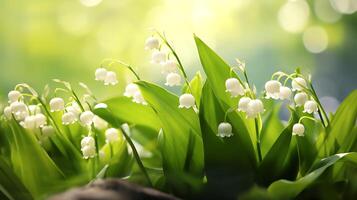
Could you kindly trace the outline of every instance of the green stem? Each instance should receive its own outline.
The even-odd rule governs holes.
[[[263,161],[262,160],[261,148],[260,143],[260,136],[259,132],[258,121],[256,117],[255,119],[255,123],[256,135],[256,139],[257,143],[256,141],[258,156],[259,162]]]
[[[321,120],[323,120],[322,117],[325,117],[325,119],[327,122],[328,123],[324,126],[326,127],[331,124],[330,123],[330,122],[328,117],[318,97],[314,88],[312,84],[310,83],[311,90],[313,94],[314,98],[317,103],[319,107],[319,111],[321,110],[322,112],[322,114],[319,112],[320,116]]]
[[[119,60],[115,60],[110,64],[108,65],[111,65],[113,63],[119,63],[119,64],[124,66],[128,68],[133,74],[136,78],[137,80],[141,80],[139,76],[135,71],[130,65],[123,62]]]

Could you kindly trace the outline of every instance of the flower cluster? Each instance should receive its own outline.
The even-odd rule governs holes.
[[[103,81],[104,83],[104,85],[116,85],[118,83],[117,78],[117,76],[115,72],[113,71],[109,71],[106,69],[101,67],[101,68],[96,69],[95,74],[95,80],[99,81]]]
[[[126,87],[125,89],[124,96],[131,98],[133,102],[145,105],[147,105],[147,103],[143,97],[139,88],[136,84],[132,83],[129,83]]]
[[[90,136],[85,136],[81,141],[81,149],[83,156],[84,159],[93,158],[95,157],[96,153],[96,147],[94,138]]]

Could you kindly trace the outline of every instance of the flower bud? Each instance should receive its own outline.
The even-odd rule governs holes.
[[[119,139],[119,131],[117,129],[113,128],[110,128],[106,130],[105,133],[106,138],[106,142],[109,143],[116,141]]]
[[[80,117],[80,121],[83,125],[90,126],[93,122],[94,114],[90,111],[86,111],[82,113],[81,113]]]
[[[52,99],[51,98],[49,105],[50,103],[50,108],[51,112],[59,111],[64,110],[64,100],[62,98],[56,97]]]
[[[107,70],[104,68],[97,68],[95,72],[95,80],[100,81],[104,81],[106,78],[107,74]]]
[[[245,94],[243,86],[239,83],[238,79],[234,78],[230,78],[226,80],[225,84],[226,88],[226,92],[229,92],[231,95],[231,97],[236,97],[240,95],[244,95]]]
[[[310,101],[306,101],[304,105],[304,111],[302,112],[310,113],[308,114],[314,113],[318,111],[318,107],[316,102],[312,100],[308,100]]]
[[[302,77],[298,77],[293,79],[291,85],[292,83],[292,90],[295,91],[300,91],[307,87],[307,83],[306,83],[305,79],[301,78]]]
[[[152,36],[148,38],[147,38],[145,42],[145,50],[147,50],[158,49],[160,44],[159,45],[159,40],[156,38]]]
[[[179,86],[181,83],[181,76],[177,73],[169,73],[166,77],[166,81],[165,85],[168,86],[172,87],[173,86]]]
[[[96,151],[96,147],[94,146],[85,146],[82,148],[81,149],[83,156],[84,159],[93,158],[95,157]]]
[[[96,114],[93,118],[93,121],[94,127],[100,130],[106,129],[108,127],[108,123],[104,120],[98,116]]]
[[[279,99],[280,95],[280,91],[281,83],[279,81],[275,80],[271,80],[265,83],[266,97],[267,98]]]
[[[289,87],[283,86],[281,87],[280,88],[279,98],[282,100],[284,100],[290,98],[290,97],[292,93],[291,89]]]
[[[232,129],[232,128],[231,124],[226,122],[223,122],[219,124],[218,128],[218,132],[217,136],[224,138],[222,137],[229,137],[233,136]]]
[[[81,146],[82,148],[86,146],[95,146],[95,142],[94,138],[90,136],[85,136],[87,137],[82,138],[81,142]]]
[[[43,126],[42,129],[42,134],[44,137],[48,137],[52,135],[55,131],[53,127],[50,125],[46,126]]]
[[[303,106],[308,99],[308,95],[304,92],[299,92],[301,93],[297,93],[294,97],[294,99],[296,106]]]
[[[246,113],[248,118],[253,118],[257,117],[260,113],[264,112],[264,107],[262,101],[258,99],[253,99],[255,100],[251,100],[248,104],[248,107]]]
[[[163,64],[166,60],[166,53],[158,50],[157,50],[152,53],[152,57],[150,58],[152,58],[151,62],[155,64]]]
[[[36,128],[42,127],[43,126],[47,124],[47,120],[46,116],[40,113],[35,115],[34,115],[36,123]]]
[[[238,107],[238,111],[246,112],[248,109],[248,105],[251,100],[249,97],[243,97],[239,100]]]
[[[116,73],[112,71],[108,71],[105,77],[104,81],[104,85],[116,85],[118,82]]]
[[[9,92],[8,95],[9,103],[12,103],[18,101],[21,96],[21,93],[19,91],[13,90]]]
[[[65,125],[67,125],[75,123],[77,120],[76,116],[71,112],[67,112],[63,114],[62,117],[62,123]]]
[[[305,129],[303,125],[304,124],[297,123],[293,125],[292,131],[292,135],[303,136],[304,136],[304,133]]]
[[[177,65],[176,61],[175,61],[171,59],[169,60],[165,61],[167,62],[162,63],[162,72],[163,74],[175,72],[177,71]]]
[[[137,85],[133,83],[131,83],[127,85],[125,89],[124,96],[129,97],[133,97],[135,93],[139,91],[139,89]]]
[[[186,94],[182,94],[179,98],[179,108],[189,108],[194,106],[195,104],[195,99],[192,94],[184,93]]]

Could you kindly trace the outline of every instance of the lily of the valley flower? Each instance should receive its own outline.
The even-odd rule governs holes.
[[[296,94],[295,93],[294,99],[296,106],[303,106],[308,99],[308,95],[304,92],[300,92]]]
[[[94,114],[90,111],[86,111],[80,114],[80,118],[79,118],[81,123],[86,126],[90,126],[93,122]]]
[[[71,105],[67,106],[66,109],[67,112],[70,112],[74,114],[76,118],[79,118],[80,112],[81,114],[81,109],[77,102],[72,102]]]
[[[112,71],[108,71],[106,74],[104,81],[104,85],[116,85],[118,82],[116,73]]]
[[[29,105],[28,108],[30,113],[33,114],[37,114],[41,113],[41,108],[37,105]]]
[[[47,119],[45,115],[41,113],[37,113],[39,114],[34,115],[36,123],[36,128],[38,128],[42,127],[47,124]]]
[[[220,123],[218,127],[218,131],[217,136],[222,137],[222,138],[225,137],[229,137],[233,136],[232,129],[232,128],[231,124],[226,122],[221,122],[223,123]]]
[[[298,77],[293,79],[291,85],[292,83],[292,90],[295,91],[300,91],[307,87],[307,83],[306,83],[305,79],[301,78],[302,77]]]
[[[125,89],[124,96],[129,97],[133,97],[135,93],[139,91],[139,89],[137,85],[133,83],[129,83],[126,87]]]
[[[116,141],[119,139],[119,131],[117,129],[113,128],[110,128],[105,131],[106,142],[109,143]]]
[[[303,112],[311,114],[312,113],[314,113],[318,111],[318,107],[316,102],[313,100],[308,100],[310,101],[306,101],[304,105],[304,109]]]
[[[12,103],[18,101],[21,96],[21,93],[19,91],[13,90],[9,92],[8,95],[9,103]]]
[[[243,97],[239,100],[238,107],[238,111],[245,112],[248,110],[248,105],[251,100],[251,98],[247,97]]]
[[[148,38],[147,38],[145,42],[145,50],[147,50],[158,49],[160,45],[159,40],[156,38],[152,36]]]
[[[155,64],[161,64],[165,63],[166,59],[166,53],[162,51],[157,50],[153,52],[151,58],[151,62]]]
[[[108,127],[108,122],[107,122],[103,119],[96,115],[93,118],[93,123],[94,127],[100,130],[104,130],[105,129]]]
[[[249,101],[246,112],[247,117],[250,118],[255,118],[260,114],[263,112],[264,112],[264,107],[262,101],[258,99],[254,99],[250,101]]]
[[[138,92],[135,92],[133,96],[133,100],[132,100],[133,102],[145,105],[147,105],[147,103],[142,95],[140,91],[136,91]]]
[[[182,94],[179,98],[179,108],[188,108],[186,109],[193,107],[195,104],[195,99],[193,95],[188,93],[184,93],[186,94]]]
[[[281,83],[279,81],[275,80],[271,80],[265,83],[266,98],[279,99],[280,97],[280,93]]]
[[[43,126],[42,129],[42,136],[47,137],[51,136],[54,132],[54,128],[50,125],[46,125],[48,126]]]
[[[26,129],[35,129],[36,127],[36,117],[34,116],[27,116],[24,120],[24,121],[19,123]]]
[[[172,87],[173,86],[177,86],[181,85],[181,76],[177,73],[172,72],[174,73],[169,73],[166,77],[166,81],[165,85],[168,86]]]
[[[62,123],[65,125],[69,125],[75,123],[77,121],[77,117],[71,112],[67,112],[63,114],[62,117]]]
[[[177,65],[176,61],[175,61],[171,59],[167,60],[166,62],[162,63],[162,73],[165,74],[175,72],[177,71]]]
[[[285,86],[281,86],[280,89],[279,98],[282,100],[289,99],[292,93],[291,89],[290,88]]]
[[[49,104],[50,106],[51,113],[52,112],[64,110],[64,100],[62,98],[56,97],[52,99],[51,99]]]
[[[83,156],[84,159],[92,158],[95,157],[96,151],[95,141],[93,137],[89,136],[85,137],[81,140],[81,149]]]
[[[304,136],[304,133],[305,129],[304,125],[300,123],[297,123],[293,125],[292,131],[292,135],[303,136]]]
[[[96,68],[95,75],[95,80],[100,81],[104,81],[106,78],[107,74],[107,70],[104,68],[98,68],[97,70]]]
[[[5,107],[3,113],[4,111],[4,115],[7,119],[11,119],[12,117],[12,112],[10,106],[7,106]]]
[[[18,101],[11,103],[10,106],[11,111],[14,115],[17,121],[18,120],[22,120],[26,118],[29,114],[27,107],[23,102],[16,102]]]
[[[245,94],[243,86],[242,86],[238,80],[239,79],[234,78],[230,78],[226,80],[225,83],[226,88],[226,92],[229,92],[231,95],[231,97],[236,97],[240,95],[244,95]]]

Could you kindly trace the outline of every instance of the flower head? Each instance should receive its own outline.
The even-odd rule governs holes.
[[[116,85],[118,82],[116,73],[112,71],[108,71],[106,74],[104,81],[104,85]]]
[[[220,123],[218,127],[218,131],[217,136],[222,137],[222,138],[225,137],[229,137],[233,136],[232,129],[232,128],[231,124],[226,122],[221,122],[223,123]]]
[[[81,140],[81,149],[83,156],[84,159],[92,158],[95,157],[96,151],[95,141],[93,137],[89,136],[85,137]]]
[[[140,91],[136,91],[138,92],[135,92],[133,96],[133,100],[132,100],[133,102],[145,105],[147,105],[147,103],[142,95]]]
[[[93,123],[94,114],[90,111],[86,111],[80,114],[80,118],[79,118],[81,123],[84,125],[89,126]]]
[[[98,116],[96,114],[93,118],[93,121],[94,127],[100,130],[106,129],[108,127],[108,123],[104,120]]]
[[[176,61],[175,61],[171,59],[168,60],[163,63],[162,64],[162,73],[164,74],[174,72],[178,71],[177,70],[177,65]]]
[[[271,80],[265,83],[266,97],[266,98],[279,99],[280,97],[280,93],[281,83],[279,81],[275,80]]]
[[[158,50],[157,50],[153,52],[151,58],[152,59],[151,62],[155,64],[161,64],[165,63],[166,59],[166,53]]]
[[[318,107],[316,102],[313,100],[308,100],[310,101],[306,101],[304,105],[304,109],[303,112],[310,113],[308,114],[314,113],[318,111]]]
[[[252,100],[248,103],[248,107],[246,113],[248,118],[253,118],[257,117],[260,113],[264,112],[264,107],[262,101],[258,99],[254,99]]]
[[[137,85],[133,83],[131,83],[127,85],[125,89],[124,96],[129,97],[133,97],[135,93],[139,91],[139,89]]]
[[[35,129],[36,127],[36,120],[35,116],[27,116],[21,124],[25,129]]]
[[[62,98],[56,97],[52,99],[51,99],[49,104],[50,106],[51,113],[52,112],[64,110],[64,100]]]
[[[41,113],[37,113],[39,114],[34,115],[36,123],[36,128],[42,127],[47,124],[47,119],[45,115]]]
[[[71,112],[67,112],[63,114],[62,117],[62,123],[65,125],[67,125],[75,123],[77,121],[77,117]]]
[[[238,107],[238,111],[245,112],[248,110],[248,105],[251,100],[249,97],[243,97],[239,100]]]
[[[179,108],[189,108],[194,106],[195,104],[195,99],[192,94],[186,93],[184,94],[182,94],[179,98]]]
[[[119,139],[119,131],[117,129],[113,128],[110,128],[106,130],[105,133],[106,138],[106,142],[109,143],[116,141]]]
[[[239,79],[234,78],[230,78],[226,80],[225,84],[226,88],[226,92],[229,92],[231,95],[231,97],[236,97],[240,95],[244,95],[245,94],[243,86],[242,86],[238,80]]]
[[[12,103],[18,101],[21,96],[21,93],[19,91],[13,90],[9,92],[8,95],[9,103]]]
[[[81,112],[81,109],[77,102],[76,103],[75,101],[70,104],[72,105],[67,106],[66,109],[67,112],[70,112],[74,114],[76,118],[78,118]]]
[[[295,91],[300,91],[307,87],[307,83],[306,83],[305,79],[301,78],[302,77],[298,77],[293,79],[291,85],[292,83],[292,90]]]
[[[100,81],[104,81],[106,78],[107,74],[107,70],[104,68],[97,68],[95,72],[95,80]]]
[[[304,132],[305,130],[304,125],[300,123],[297,123],[293,125],[292,131],[292,135],[303,136],[304,136]]]
[[[48,137],[52,135],[54,132],[54,128],[50,125],[46,125],[48,126],[43,126],[42,129],[42,134],[44,137]]]
[[[181,83],[181,77],[178,73],[172,72],[174,73],[169,73],[166,77],[166,81],[165,85],[168,86],[172,87],[173,86],[179,86]]]
[[[81,147],[88,146],[95,146],[95,142],[94,138],[90,136],[85,136],[87,137],[82,138],[81,143]]]
[[[41,113],[41,108],[37,105],[29,105],[28,108],[30,113],[33,114],[37,114]]]
[[[280,89],[279,97],[282,101],[283,100],[290,98],[290,97],[292,93],[291,89],[290,88],[285,86],[281,86]]]
[[[296,106],[303,106],[308,99],[308,95],[304,92],[300,92],[296,94],[295,93],[294,99]]]
[[[147,38],[145,42],[145,50],[147,50],[158,49],[160,44],[159,45],[159,41],[156,37],[150,36],[152,37]]]
[[[23,102],[16,102],[18,101],[11,103],[10,106],[11,111],[14,115],[16,120],[22,120],[26,118],[29,114],[28,110],[26,106]]]
[[[6,106],[4,109],[3,114],[4,112],[4,116],[8,119],[11,119],[12,118],[12,114],[10,106]]]

